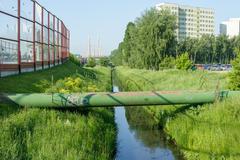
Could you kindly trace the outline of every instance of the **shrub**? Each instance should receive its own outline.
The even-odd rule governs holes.
[[[69,57],[70,61],[79,66],[81,66],[80,60],[73,54],[69,54],[71,55]]]
[[[175,66],[175,61],[174,57],[170,56],[167,56],[167,58],[166,56],[160,64],[159,67],[160,70],[169,69],[173,69]]]
[[[233,70],[229,75],[230,80],[229,84],[229,88],[233,90],[240,90],[240,49],[236,49],[237,56],[235,60],[232,61],[233,69]]]
[[[176,62],[176,68],[182,70],[188,70],[192,67],[193,63],[192,62],[189,58],[189,54],[186,52],[177,57]]]
[[[108,57],[101,57],[99,61],[99,62],[101,66],[108,67],[110,62],[110,61]]]
[[[51,87],[50,87],[45,91],[48,93],[70,93],[91,92],[95,92],[99,91],[97,87],[97,86],[90,82],[87,82],[81,79],[82,78],[75,76],[71,76],[73,77],[68,77],[64,79],[59,80]]]
[[[96,66],[96,60],[93,58],[92,57],[88,58],[88,60],[86,66],[87,67],[92,67],[92,68]]]

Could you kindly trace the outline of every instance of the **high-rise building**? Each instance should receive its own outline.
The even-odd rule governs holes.
[[[240,18],[230,18],[229,20],[221,23],[220,26],[220,34],[226,35],[230,37],[231,38],[235,36],[236,36],[240,35]]]
[[[157,10],[168,10],[174,15],[177,17],[177,29],[176,31],[177,39],[181,41],[185,39],[186,37],[199,38],[203,35],[207,34],[210,35],[215,33],[215,18],[214,14],[215,14],[213,9],[196,7],[181,5],[170,3],[161,3],[156,5]]]

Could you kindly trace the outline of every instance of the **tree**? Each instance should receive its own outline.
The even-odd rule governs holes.
[[[101,57],[99,61],[99,62],[101,66],[108,67],[110,62],[110,61],[108,57]]]
[[[122,41],[119,45],[118,49],[113,50],[111,53],[110,57],[110,61],[116,66],[124,65],[123,64],[123,60],[122,47],[121,47],[123,43]]]
[[[217,54],[218,63],[223,64],[221,63],[226,63],[226,56],[228,53],[227,54],[228,48],[228,44],[229,46],[228,40],[229,38],[225,35],[221,35],[218,37],[217,38],[216,46]]]
[[[192,62],[189,58],[189,55],[186,51],[185,53],[180,55],[180,56],[177,57],[176,62],[176,68],[182,70],[188,70],[192,67],[193,63]]]
[[[174,56],[175,55],[176,39],[175,33],[176,25],[176,17],[171,14],[168,10],[163,10],[159,11],[155,9],[151,9],[146,11],[144,15],[136,21],[136,25],[138,29],[138,42],[141,55],[141,58],[143,62],[144,68],[158,70],[160,62],[168,55],[170,56],[170,55]]]
[[[129,59],[131,55],[134,51],[135,45],[135,33],[136,27],[134,23],[133,22],[129,22],[127,26],[127,30],[126,28],[123,44],[123,60],[127,65],[129,60]]]
[[[229,75],[230,80],[229,84],[229,88],[233,90],[240,90],[240,49],[236,48],[235,51],[237,54],[237,55],[236,59],[232,61],[233,69],[233,70]]]
[[[170,56],[168,56],[164,58],[165,59],[161,61],[159,68],[160,70],[169,69],[173,69],[175,66],[175,58]]]
[[[176,17],[169,12],[169,10],[163,10],[149,9],[151,10],[146,10],[142,16],[138,18],[133,22],[129,22],[126,28],[124,37],[123,42],[120,43],[117,50],[114,51],[110,57],[111,61],[120,65],[127,65],[132,68],[147,69],[153,70],[157,70],[165,64],[168,58],[165,60],[166,57],[171,57],[175,58],[178,57],[178,53],[183,53],[187,52],[190,60],[195,64],[215,64],[213,63],[229,64],[231,60],[236,57],[236,53],[234,52],[234,48],[240,48],[240,36],[235,37],[231,38],[225,35],[216,36],[212,35],[203,35],[197,38],[193,38],[187,37],[185,40],[177,42],[176,37]]]
[[[184,40],[179,42],[178,45],[178,52],[182,53],[187,52],[188,52],[191,60],[192,61],[195,63],[198,63],[197,54],[199,52],[200,48],[200,40],[196,38],[192,38],[188,37]]]
[[[94,58],[90,57],[89,57],[87,62],[86,67],[92,67],[92,68],[96,66],[96,60]]]
[[[79,66],[82,66],[79,59],[74,55],[75,54],[70,53],[69,60],[75,64]]]
[[[198,43],[199,48],[198,53],[196,56],[195,62],[203,64],[212,63],[213,56],[214,56],[216,51],[215,40],[215,36],[211,35],[203,35],[199,40],[199,45]]]
[[[159,69],[159,65],[163,59],[167,56],[176,56],[176,38],[175,34],[176,24],[176,17],[166,10],[159,11],[155,9],[150,9],[145,12],[141,17],[137,18],[135,22],[128,23],[125,33],[123,42],[120,43],[118,49],[114,51],[112,55],[110,56],[112,61],[117,61],[127,65],[133,68],[141,68],[157,70]],[[123,60],[116,59],[116,57],[120,58]]]

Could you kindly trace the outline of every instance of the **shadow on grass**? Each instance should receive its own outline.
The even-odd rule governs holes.
[[[18,105],[8,98],[3,94],[0,94],[0,119],[3,118],[7,117],[12,114],[19,112],[19,111],[23,108],[18,106],[20,105]]]
[[[78,69],[76,74],[79,74],[86,78],[91,78],[89,79],[97,80],[97,76],[96,75],[101,73],[97,73],[96,71],[89,69],[85,68],[81,68],[79,69]]]
[[[132,75],[136,75],[135,76],[142,79],[146,82],[152,86],[153,90],[156,90],[155,87],[154,83],[148,79],[143,76],[139,75],[135,73]]]

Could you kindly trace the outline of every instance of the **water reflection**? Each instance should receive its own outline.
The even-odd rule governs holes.
[[[120,107],[116,107],[115,110],[115,121],[118,127],[117,151],[116,160],[147,160],[151,159],[170,160],[179,159],[178,153],[173,146],[168,144],[165,138],[166,137],[162,131],[158,127],[158,126],[152,117],[141,108],[143,107],[132,107],[128,108]],[[114,90],[118,92],[118,88],[115,87]]]
[[[125,108],[126,114],[126,118],[129,125],[129,128],[130,130],[135,132],[135,138],[141,140],[145,146],[154,149],[158,147],[164,148],[168,148],[169,147],[167,142],[165,138],[166,136],[162,130],[160,130],[158,126],[152,117],[144,110],[143,111],[143,107],[134,107],[130,108]]]

